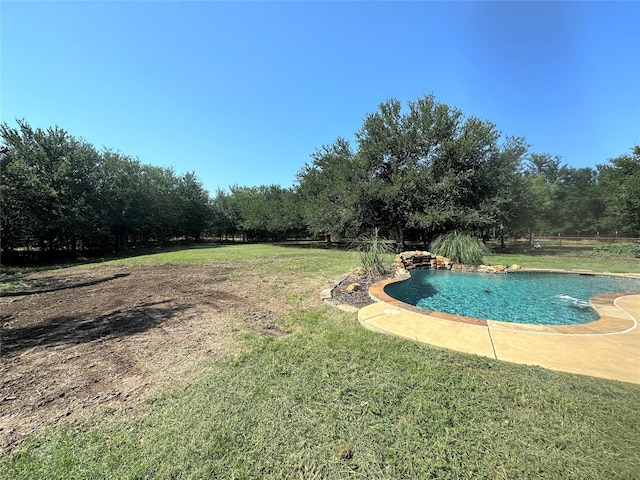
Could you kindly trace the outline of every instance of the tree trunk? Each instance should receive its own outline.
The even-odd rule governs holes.
[[[405,243],[405,233],[404,229],[400,226],[396,226],[396,237],[398,253],[404,251],[406,246]]]

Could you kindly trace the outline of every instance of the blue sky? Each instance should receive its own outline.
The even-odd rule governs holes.
[[[628,152],[640,139],[640,2],[134,2],[40,2],[3,0],[0,4],[1,26],[1,120],[12,125],[21,117],[34,127],[59,126],[99,147],[108,147],[152,164],[174,167],[178,173],[194,171],[210,192],[236,184],[246,186],[269,184],[291,185],[312,152],[342,136],[352,141],[366,114],[391,97],[406,103],[428,94],[471,115],[492,121],[504,135],[524,136],[534,152],[561,156],[562,162],[575,167],[592,166]]]

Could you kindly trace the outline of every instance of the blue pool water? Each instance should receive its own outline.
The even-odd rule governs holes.
[[[599,319],[598,315],[589,303],[589,298],[598,293],[625,291],[640,291],[640,279],[634,279],[597,275],[522,272],[503,274],[488,274],[435,270],[413,270],[409,280],[388,284],[384,291],[392,297],[406,303],[425,309],[470,317],[519,323],[548,324],[562,325],[587,323]]]

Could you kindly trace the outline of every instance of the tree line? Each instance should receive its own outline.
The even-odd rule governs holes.
[[[464,231],[486,239],[497,234],[519,237],[533,232],[569,235],[586,235],[606,232],[635,237],[640,236],[640,146],[635,146],[630,154],[622,155],[594,168],[573,168],[562,164],[559,157],[531,152],[524,138],[503,136],[492,123],[475,117],[467,117],[460,110],[439,102],[431,95],[408,103],[406,112],[398,100],[389,100],[364,118],[362,128],[356,133],[357,151],[343,137],[317,150],[299,173],[297,188],[305,224],[314,234],[350,236],[378,227],[385,234],[394,238],[402,249],[406,240],[427,243],[441,233],[452,231]]]
[[[152,166],[114,150],[100,149],[58,127],[35,129],[22,119],[13,127],[0,123],[0,136],[4,145],[0,174],[0,239],[3,256],[27,250],[53,254],[103,254],[138,245],[181,239],[196,241],[209,236],[224,239],[241,237],[248,241],[267,241],[309,237],[354,237],[377,228],[381,234],[394,239],[401,249],[407,241],[427,242],[442,232],[465,231],[485,239],[497,235],[526,235],[532,232],[573,235],[619,232],[620,236],[640,236],[640,147],[593,168],[571,168],[549,153],[531,153],[524,138],[503,136],[493,123],[467,115],[429,95],[404,105],[393,99],[380,104],[377,110],[365,116],[354,145],[343,138],[317,149],[299,172],[291,189],[277,185],[235,186],[209,194],[194,172],[178,175],[170,168]]]
[[[18,121],[18,128],[11,128],[5,123],[0,126],[0,135],[7,146],[8,161],[0,173],[0,216],[2,232],[1,245],[4,256],[21,249],[36,250],[44,254],[105,253],[123,249],[130,244],[144,244],[152,239],[160,242],[176,237],[199,239],[204,232],[209,218],[209,196],[194,173],[178,175],[171,169],[143,164],[137,160],[112,150],[99,151],[89,143],[71,136],[62,128],[34,129],[23,121]]]

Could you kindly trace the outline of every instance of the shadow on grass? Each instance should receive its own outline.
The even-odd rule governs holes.
[[[338,242],[334,241],[329,244],[322,240],[302,240],[298,241],[271,242],[268,244],[275,246],[289,248],[295,248],[325,250],[348,250],[351,243],[346,241]]]
[[[12,329],[3,327],[11,320],[11,316],[0,316],[3,325],[0,328],[0,357],[6,356],[36,347],[49,347],[92,342],[96,340],[106,340],[124,337],[146,331],[159,325],[176,314],[189,308],[189,305],[171,306],[160,306],[172,301],[167,300],[160,302],[143,304],[134,308],[118,311],[92,318],[87,318],[67,316],[56,317],[39,324]]]
[[[14,281],[19,279],[23,275],[41,271],[54,270],[77,266],[93,264],[98,264],[114,260],[135,258],[142,256],[191,250],[209,249],[223,247],[231,245],[236,245],[239,243],[223,242],[214,242],[216,243],[180,244],[165,246],[132,247],[125,251],[119,252],[112,255],[91,257],[80,257],[74,260],[58,260],[36,261],[19,265],[1,265],[0,279]]]
[[[130,273],[121,273],[108,277],[91,281],[72,284],[70,285],[64,284],[60,285],[59,283],[61,279],[57,278],[51,280],[46,278],[40,279],[38,281],[40,285],[42,284],[46,285],[50,281],[54,283],[58,283],[58,285],[42,289],[33,289],[26,291],[22,290],[18,291],[11,291],[0,293],[0,297],[6,297],[25,296],[37,294],[56,292],[56,291],[72,289],[96,285],[117,279],[126,277],[130,275]]]

